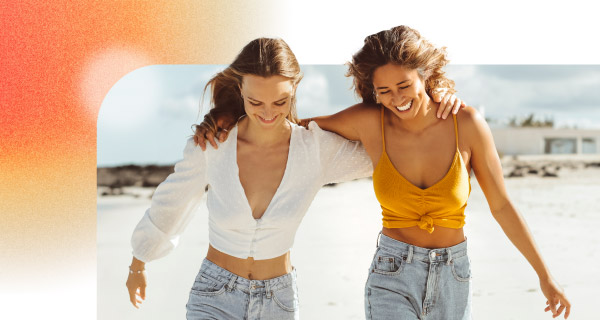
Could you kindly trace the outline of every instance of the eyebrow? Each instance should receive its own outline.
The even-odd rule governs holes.
[[[286,96],[279,99],[274,102],[279,102],[281,101],[289,98],[289,95],[286,95]],[[263,103],[262,101],[255,99],[251,97],[246,97],[250,100],[252,100],[259,103]]]
[[[397,86],[403,84],[405,82],[409,81],[409,79],[402,81],[396,84]],[[382,87],[378,87],[375,89],[385,89],[389,88],[384,86]]]

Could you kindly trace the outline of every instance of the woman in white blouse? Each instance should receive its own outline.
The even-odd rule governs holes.
[[[297,228],[318,190],[325,184],[366,177],[372,175],[372,162],[360,143],[347,140],[335,134],[322,130],[312,121],[306,129],[298,125],[295,104],[295,91],[302,74],[294,55],[283,40],[259,38],[246,45],[230,66],[209,80],[212,94],[213,114],[222,110],[241,118],[229,133],[230,139],[221,143],[219,148],[202,150],[189,138],[184,151],[184,159],[176,164],[175,171],[155,190],[151,206],[137,226],[132,236],[133,256],[127,285],[132,304],[137,307],[145,297],[146,278],[145,263],[164,256],[173,249],[200,202],[207,186],[207,204],[209,211],[209,250],[191,290],[187,308],[187,319],[298,319],[298,302],[295,275],[289,255]]]
[[[174,246],[201,200],[207,185],[207,204],[209,211],[209,249],[192,289],[187,306],[187,319],[213,318],[222,319],[298,319],[298,302],[294,271],[290,261],[289,254],[297,228],[316,193],[324,184],[350,180],[372,175],[371,161],[360,144],[322,130],[313,122],[308,130],[297,125],[294,94],[302,75],[294,55],[283,40],[260,38],[246,45],[232,64],[210,80],[214,109],[236,107],[240,115],[245,115],[231,131],[231,139],[221,144],[220,149],[203,151],[189,138],[184,151],[184,159],[176,164],[175,171],[156,189],[151,206],[137,226],[132,236],[133,258],[127,283],[131,301],[135,307],[145,298],[146,277],[144,269],[145,263],[166,255]]]

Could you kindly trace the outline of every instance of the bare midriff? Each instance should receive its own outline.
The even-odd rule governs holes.
[[[399,241],[419,247],[431,249],[450,247],[458,244],[464,241],[465,239],[464,233],[462,228],[458,229],[447,228],[439,226],[435,226],[433,233],[429,233],[425,230],[421,229],[416,226],[403,228],[382,228],[382,234]]]
[[[292,268],[289,251],[282,255],[274,258],[261,260],[255,260],[251,257],[244,259],[231,256],[216,249],[209,245],[209,247],[206,258],[213,263],[230,272],[247,279],[254,280],[266,280],[281,276],[291,272]]]

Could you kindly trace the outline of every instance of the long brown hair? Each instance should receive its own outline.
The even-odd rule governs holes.
[[[421,79],[425,81],[425,90],[431,98],[434,89],[446,88],[449,93],[455,93],[453,81],[445,77],[443,68],[449,61],[446,56],[446,47],[438,48],[422,37],[418,31],[406,26],[398,26],[391,29],[382,31],[365,38],[363,47],[353,55],[352,62],[347,63],[349,69],[346,75],[354,77],[354,87],[356,92],[365,103],[375,103],[373,80],[373,74],[376,69],[389,63],[403,66],[410,69],[416,69]]]
[[[246,114],[240,89],[244,75],[254,75],[264,77],[279,75],[290,79],[295,87],[303,77],[298,63],[294,54],[284,40],[275,38],[259,38],[252,41],[245,46],[230,65],[224,70],[216,74],[205,86],[205,92],[209,86],[212,94],[211,103],[212,107],[210,114],[217,120],[222,113],[234,116],[236,120]],[[296,108],[295,92],[291,99],[290,112],[286,119],[294,123],[299,123]]]

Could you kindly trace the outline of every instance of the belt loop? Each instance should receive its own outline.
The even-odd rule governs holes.
[[[447,261],[447,265],[450,265],[452,261],[452,250],[450,248],[446,248],[446,249],[448,256]]]
[[[271,291],[270,281],[269,280],[265,280],[264,283],[265,283],[266,297],[269,299],[271,299],[272,292]]]
[[[226,285],[226,290],[229,292],[233,290],[236,279],[237,281],[237,277],[236,275],[232,275],[229,281]]]
[[[380,239],[382,234],[381,230],[378,234],[376,242],[376,248],[380,247],[379,246]]]
[[[408,250],[408,254],[406,262],[410,264],[412,262],[413,254],[413,246],[409,246]]]

